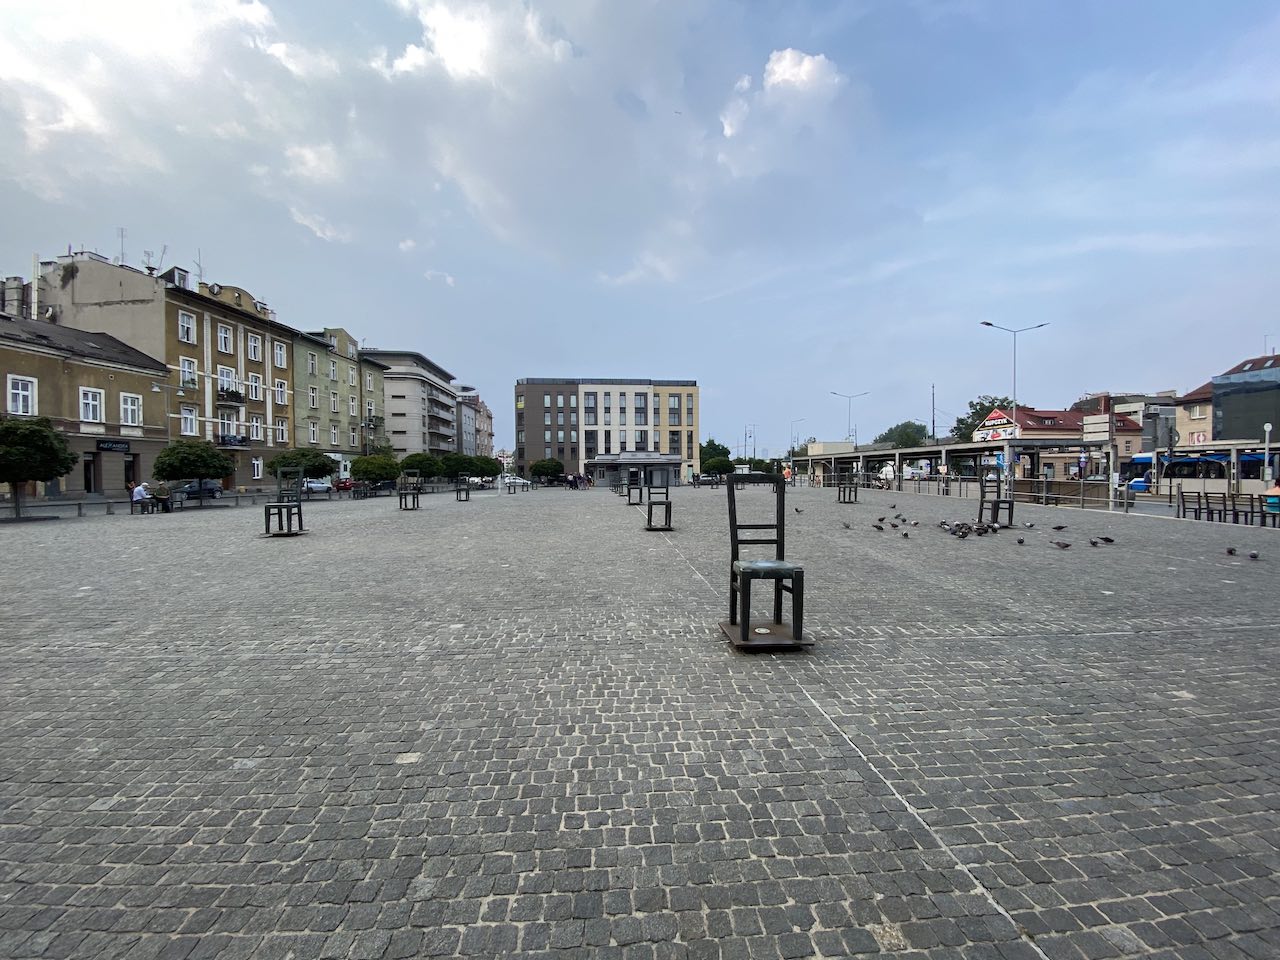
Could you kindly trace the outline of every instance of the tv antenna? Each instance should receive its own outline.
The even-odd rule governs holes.
[[[197,250],[197,255],[194,261],[198,283],[203,283],[203,267],[201,259],[201,252],[199,248]]]

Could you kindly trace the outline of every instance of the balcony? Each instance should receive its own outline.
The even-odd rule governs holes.
[[[227,388],[218,388],[216,396],[216,402],[220,405],[239,405],[244,403],[244,393],[238,390]]]
[[[226,434],[217,434],[215,437],[215,443],[217,447],[238,448],[245,448],[249,446],[249,435]]]

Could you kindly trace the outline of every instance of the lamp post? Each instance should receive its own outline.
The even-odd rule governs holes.
[[[806,418],[801,418],[793,419],[790,423],[791,445],[791,454],[794,458],[796,448],[798,445],[798,435],[795,431],[794,428],[797,423],[805,422]]]
[[[181,398],[186,396],[184,389],[181,386],[175,387],[152,382],[151,393],[163,393],[165,400],[165,414],[166,436],[167,444],[171,444],[172,440],[171,421],[169,398],[169,393],[172,391],[177,397]]]
[[[1263,479],[1264,483],[1271,481],[1273,473],[1270,458],[1270,439],[1273,426],[1272,422],[1268,422],[1263,424],[1264,430],[1264,446]]]
[[[855,459],[853,462],[858,462],[856,458],[857,443],[856,438],[856,432],[853,427],[851,418],[852,400],[858,398],[868,395],[870,391],[865,391],[858,394],[849,395],[834,391],[829,391],[833,395],[847,399],[847,420],[846,441],[852,440],[854,444]],[[834,457],[833,459],[833,471],[834,469]]]
[[[1026,327],[1014,329],[995,324],[989,321],[981,321],[980,325],[1008,332],[1012,335],[1013,343],[1012,392],[1012,425],[1007,445],[1006,464],[1009,480],[1009,487],[1012,496],[1014,473],[1012,458],[1014,450],[1013,441],[1017,439],[1018,427],[1016,418],[1017,408],[1017,334],[1049,326],[1048,322],[1038,324]]]

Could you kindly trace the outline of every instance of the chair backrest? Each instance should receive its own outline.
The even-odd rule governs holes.
[[[785,560],[785,482],[781,475],[774,474],[754,473],[749,474],[735,474],[726,485],[728,501],[731,549],[731,563],[740,560],[740,547],[755,545],[774,545],[774,559]],[[743,523],[738,520],[736,484],[760,484],[771,485],[774,493],[774,521],[770,523]]]

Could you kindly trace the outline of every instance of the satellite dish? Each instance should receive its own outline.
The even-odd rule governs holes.
[[[220,294],[222,290],[222,286],[217,283],[212,283],[207,286],[210,293],[215,296]]]

